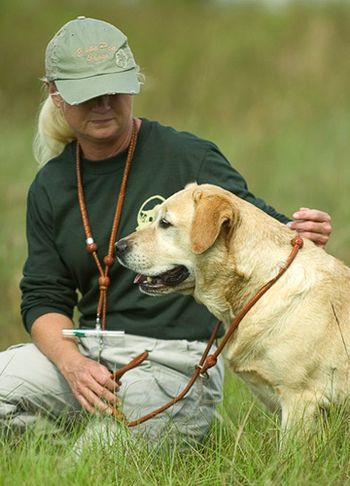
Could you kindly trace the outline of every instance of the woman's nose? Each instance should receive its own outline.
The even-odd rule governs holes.
[[[111,106],[110,99],[110,95],[103,95],[96,98],[95,99],[95,105],[97,109],[100,109],[104,111],[107,110],[109,110]]]

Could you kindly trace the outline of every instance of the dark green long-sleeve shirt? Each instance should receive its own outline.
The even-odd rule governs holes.
[[[77,197],[75,165],[75,142],[66,146],[62,154],[48,162],[38,173],[30,188],[28,196],[27,221],[28,256],[21,281],[22,299],[22,317],[28,331],[39,316],[51,312],[57,312],[72,317],[76,304],[80,312],[80,326],[94,328],[99,291],[98,284],[98,273],[95,262],[85,249],[85,239]],[[214,144],[188,133],[180,132],[155,122],[143,119],[128,181],[126,195],[117,240],[134,231],[137,226],[149,218],[153,207],[191,182],[217,184],[254,204],[283,223],[289,220],[249,192],[243,178],[232,167]],[[133,283],[134,274],[116,262],[110,270],[111,282],[108,293],[107,329],[123,330],[128,333],[166,339],[207,340],[216,320],[203,306],[199,305],[190,297],[178,295],[152,297],[142,294]],[[126,151],[112,158],[101,161],[82,160],[83,183],[91,228],[101,261],[107,253],[109,237],[126,157]]]

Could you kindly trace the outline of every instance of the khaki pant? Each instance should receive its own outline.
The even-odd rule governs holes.
[[[122,378],[122,384],[118,392],[122,405],[122,410],[128,420],[133,420],[150,412],[166,403],[184,389],[206,346],[204,342],[180,340],[161,340],[130,335],[115,338],[105,338],[101,361],[111,371],[121,367],[145,350],[149,350],[149,358],[139,366],[127,372]],[[64,415],[73,419],[82,415],[82,408],[72,393],[67,382],[52,363],[32,343],[12,347],[0,354],[0,424],[12,427],[24,427],[37,420],[38,415],[43,415],[52,419],[57,419]],[[143,424],[129,429],[132,434],[141,433],[153,442],[168,433],[170,429],[187,441],[200,441],[205,436],[213,416],[216,406],[222,397],[223,373],[223,361],[218,359],[218,364],[209,370],[208,377],[200,377],[185,398],[161,414]],[[79,345],[81,353],[93,359],[98,359],[99,344],[96,338],[82,338]],[[107,417],[99,417],[99,424],[104,422],[110,425],[114,420]],[[96,429],[95,423],[91,428]]]

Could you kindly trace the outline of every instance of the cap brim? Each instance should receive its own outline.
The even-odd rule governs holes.
[[[140,91],[140,84],[137,77],[136,69],[132,69],[122,72],[102,75],[79,79],[54,80],[58,91],[62,97],[68,104],[75,105],[96,97],[108,94],[138,94]]]

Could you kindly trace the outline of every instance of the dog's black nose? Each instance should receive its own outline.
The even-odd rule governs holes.
[[[130,247],[130,246],[129,242],[125,239],[122,239],[118,241],[115,246],[116,255],[119,257],[121,257],[126,254],[126,253]]]

